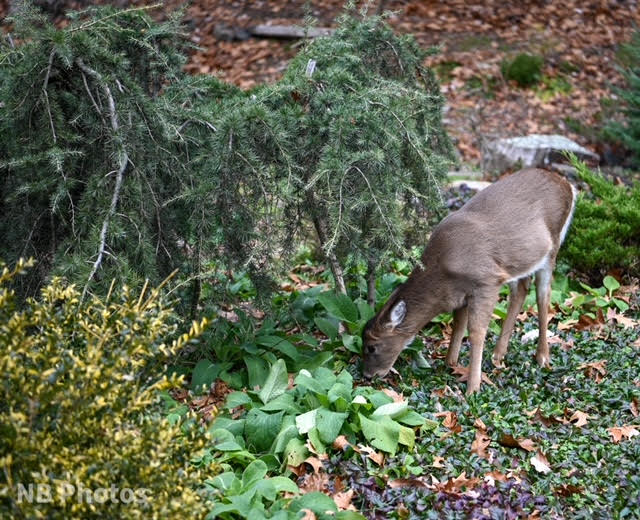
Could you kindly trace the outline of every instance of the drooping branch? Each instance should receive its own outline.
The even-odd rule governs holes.
[[[120,140],[118,140],[120,150],[119,165],[116,176],[116,180],[109,208],[103,222],[101,230],[97,257],[93,265],[82,294],[82,299],[84,299],[90,283],[98,270],[101,266],[106,248],[107,233],[110,221],[116,211],[125,173],[129,162],[129,158],[126,150]],[[102,90],[108,102],[109,118],[112,129],[117,138],[119,135],[119,126],[116,108],[115,101],[108,84],[99,73],[85,64],[82,59],[78,58],[76,62],[78,66],[82,71],[96,80]]]

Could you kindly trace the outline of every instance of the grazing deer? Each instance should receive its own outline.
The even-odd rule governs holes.
[[[530,286],[531,275],[535,275],[539,323],[539,334],[536,358],[539,366],[549,366],[550,359],[547,341],[547,319],[552,275],[558,251],[569,227],[575,203],[576,191],[570,183],[558,174],[539,169],[525,169],[493,184],[477,194],[459,210],[450,214],[434,229],[422,256],[421,265],[415,268],[405,283],[398,287],[380,311],[367,324],[363,332],[364,376],[386,375],[404,347],[411,343],[418,332],[438,314],[453,311],[453,331],[446,359],[449,366],[456,366],[463,337],[468,326],[471,347],[467,395],[480,389],[482,356],[487,328],[502,285],[509,284],[510,292],[508,312],[492,357],[494,366],[501,366],[515,322]]]

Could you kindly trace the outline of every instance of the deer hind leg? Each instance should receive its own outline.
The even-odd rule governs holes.
[[[446,358],[446,363],[450,366],[456,366],[457,364],[463,338],[467,327],[468,315],[468,308],[466,304],[465,306],[455,310],[453,314],[453,330]]]
[[[536,355],[536,360],[541,367],[548,367],[550,364],[550,357],[549,348],[547,340],[548,312],[550,300],[552,274],[555,261],[555,255],[539,270],[535,273],[535,277],[539,324],[539,330],[538,345]]]
[[[468,304],[468,319],[469,337],[471,345],[469,368],[469,375],[466,394],[469,395],[479,390],[482,376],[482,357],[487,328],[496,303],[498,299],[498,295],[499,287],[496,288],[486,289],[483,294],[474,295],[470,300]]]
[[[508,311],[502,327],[501,333],[493,352],[492,359],[493,365],[497,367],[504,367],[503,359],[507,352],[509,340],[512,334],[514,326],[530,286],[531,279],[528,275],[527,277],[509,283],[510,290]]]

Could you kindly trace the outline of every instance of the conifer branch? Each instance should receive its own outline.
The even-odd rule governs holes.
[[[157,3],[147,6],[135,7],[115,12],[102,18],[97,19],[89,21],[76,27],[73,27],[67,30],[71,33],[82,30],[85,30],[95,25],[106,21],[112,18],[123,16],[130,13],[135,12],[142,12],[162,7],[163,3]]]
[[[48,65],[45,77],[42,88],[43,95],[45,103],[49,118],[53,139],[54,144],[58,143],[57,142],[57,138],[53,121],[47,90],[53,63],[53,60],[55,56],[55,49],[52,50],[49,56]]]
[[[123,182],[125,172],[129,162],[129,158],[126,150],[118,138],[120,153],[119,167],[116,177],[116,181],[109,208],[102,225],[97,257],[93,265],[80,299],[84,299],[88,289],[89,285],[102,263],[106,248],[106,238],[111,217],[115,214]],[[82,59],[78,58],[76,62],[80,69],[88,75],[96,79],[96,80],[104,92],[108,102],[110,123],[115,136],[119,138],[119,125],[115,102],[114,98],[108,85],[99,73],[85,64]]]

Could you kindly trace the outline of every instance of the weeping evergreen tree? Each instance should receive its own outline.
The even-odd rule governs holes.
[[[0,59],[0,207],[0,257],[13,264],[19,256],[34,256],[39,262],[34,276],[23,279],[23,294],[32,294],[52,272],[65,276],[89,290],[103,289],[114,277],[134,284],[149,277],[154,283],[179,266],[185,271],[196,270],[199,255],[190,250],[192,204],[186,195],[196,181],[188,162],[193,149],[213,127],[201,116],[201,108],[230,89],[215,81],[183,77],[184,43],[177,14],[164,24],[153,23],[143,8],[116,11],[108,7],[72,14],[69,26],[58,30],[36,11],[24,4],[14,17],[15,33],[3,42]]]
[[[397,36],[380,17],[357,16],[352,11],[343,16],[334,35],[312,41],[294,58],[281,82],[226,101],[216,120],[208,169],[214,173],[207,186],[223,235],[223,242],[258,271],[296,244],[303,222],[311,222],[340,292],[345,292],[344,269],[351,261],[367,262],[370,302],[375,299],[375,270],[389,254],[406,255],[408,232],[423,229],[426,221],[421,213],[439,206],[439,186],[453,157],[452,147],[440,120],[443,101],[434,73],[422,65],[425,54],[411,36]]]

